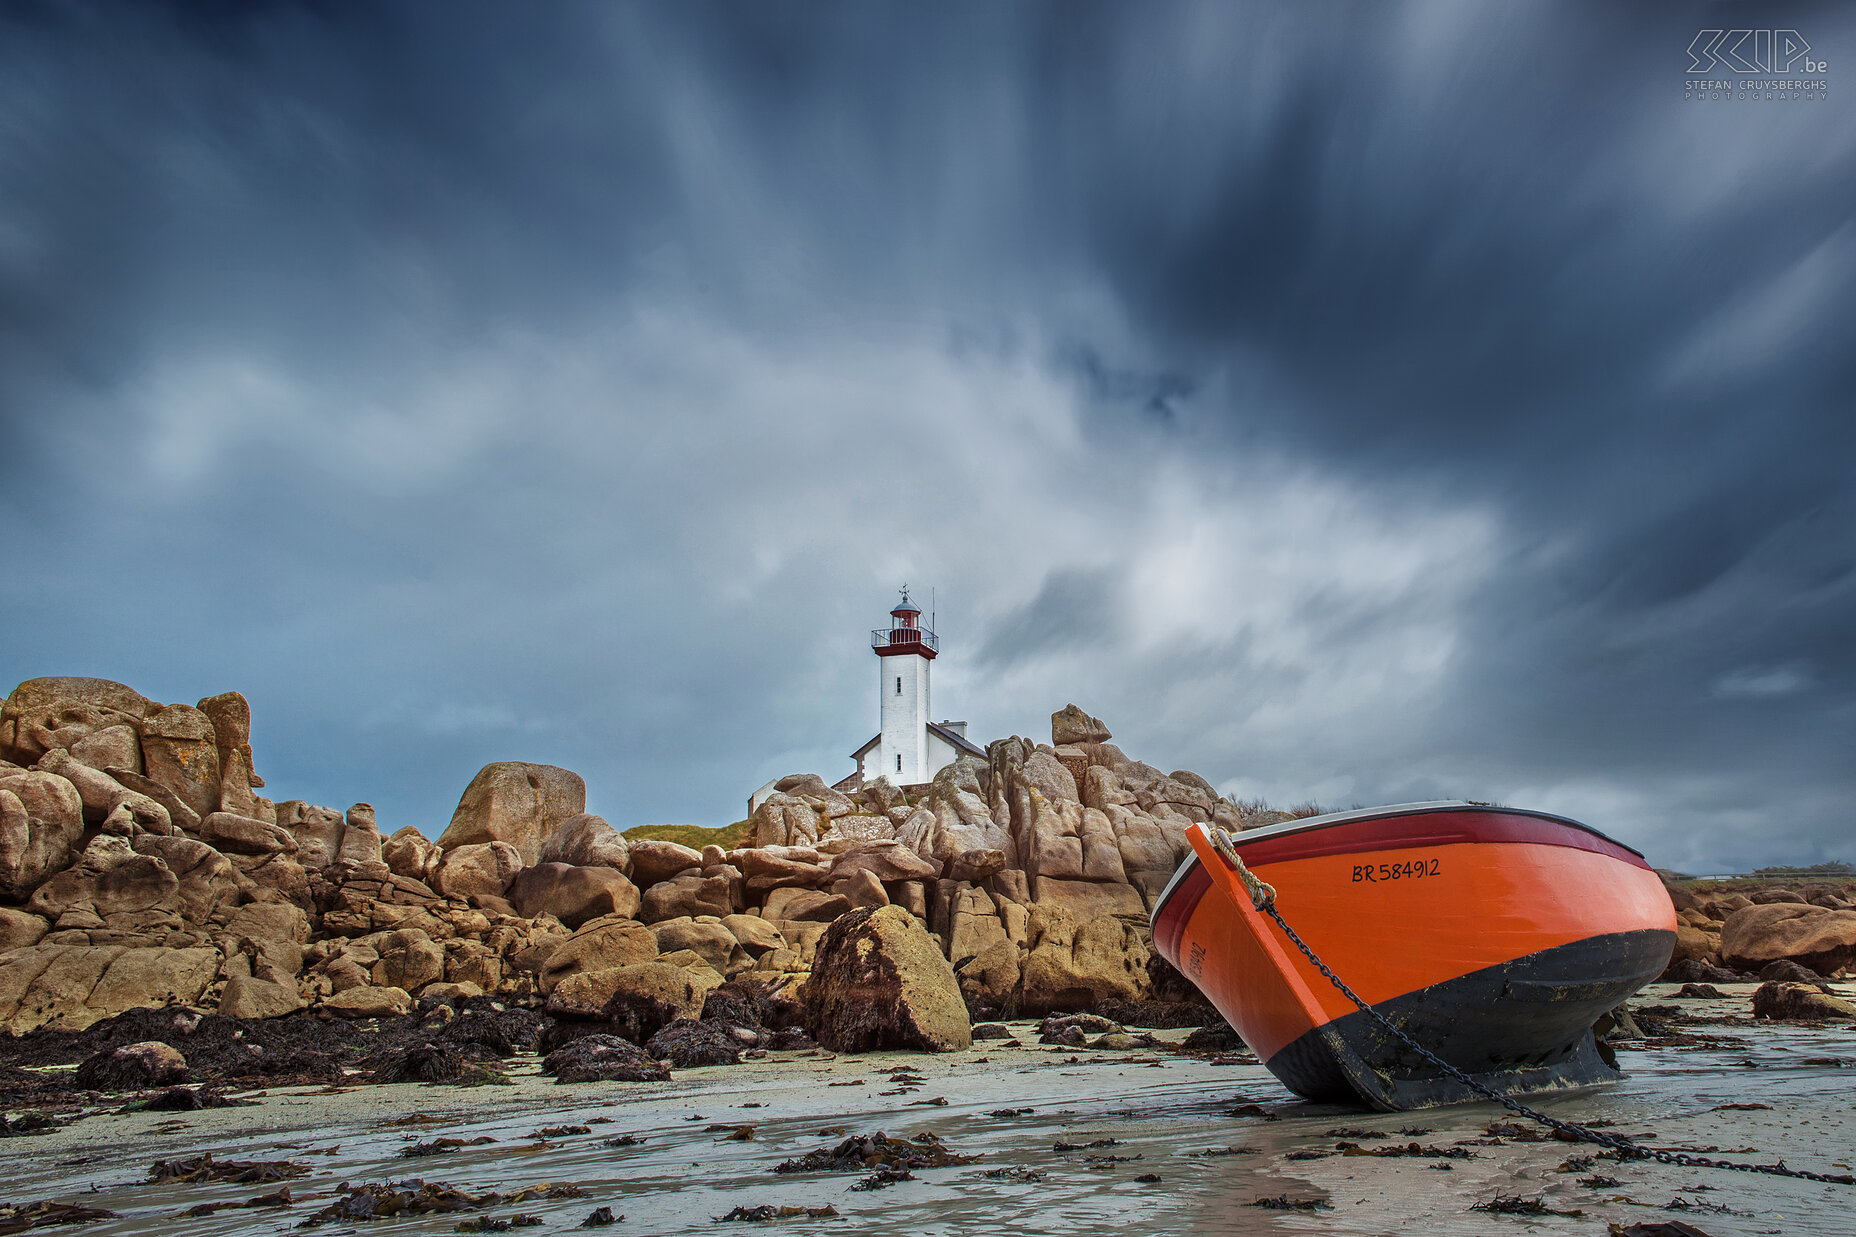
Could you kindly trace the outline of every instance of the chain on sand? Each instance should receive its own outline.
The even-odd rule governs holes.
[[[1844,1185],[1856,1184],[1856,1176],[1821,1174],[1787,1168],[1782,1162],[1772,1165],[1742,1164],[1648,1148],[1621,1137],[1607,1134],[1548,1116],[1498,1092],[1451,1065],[1421,1045],[1354,993],[1315,953],[1285,921],[1271,900],[1257,899],[1257,908],[1270,916],[1302,954],[1355,1006],[1403,1045],[1471,1091],[1514,1112],[1575,1139],[1613,1150],[1623,1159],[1645,1158],[1673,1166],[1721,1169],[1779,1176]]]

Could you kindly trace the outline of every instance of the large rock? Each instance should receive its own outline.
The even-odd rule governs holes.
[[[59,926],[103,926],[111,916],[180,911],[179,883],[175,874],[158,858],[134,852],[128,839],[102,834],[89,845],[74,866],[50,878],[33,893],[27,909],[52,921]],[[68,915],[72,917],[69,923],[61,922]]]
[[[1790,959],[1818,973],[1829,975],[1856,963],[1856,911],[1835,910],[1797,903],[1752,904],[1731,913],[1722,925],[1720,949],[1727,968],[1752,972],[1777,959]]]
[[[217,1011],[224,1016],[243,1019],[261,1019],[287,1015],[302,1009],[304,1005],[295,986],[235,975],[226,981]]]
[[[1712,957],[1718,956],[1719,938],[1685,922],[1679,922],[1677,926],[1677,938],[1670,965],[1690,960],[1706,961]]]
[[[1026,871],[1033,876],[1032,891],[1038,897],[1040,884],[1046,880],[1084,881],[1125,884],[1126,875],[1114,829],[1107,815],[1076,800],[1048,798],[1033,787],[1029,790],[1028,825],[1021,838]]]
[[[546,1007],[549,1013],[566,1018],[599,1019],[612,1023],[624,1037],[640,1044],[677,1018],[700,1018],[702,1005],[711,986],[702,983],[687,969],[654,961],[575,973],[563,978],[550,993]]]
[[[639,917],[648,924],[672,918],[706,915],[719,917],[731,914],[740,909],[735,903],[730,879],[723,875],[706,876],[701,872],[687,872],[673,878],[651,885],[643,894]]]
[[[165,787],[203,818],[220,808],[220,769],[215,735],[208,716],[193,706],[175,704],[152,709],[141,722],[141,745],[146,775]]]
[[[504,841],[466,845],[445,851],[435,873],[435,889],[443,896],[467,901],[474,894],[501,897],[522,868],[522,858],[514,847]]]
[[[1100,720],[1084,712],[1076,705],[1072,703],[1052,714],[1051,721],[1052,744],[1057,746],[1104,743],[1113,737],[1111,732]]]
[[[984,889],[968,887],[958,890],[949,907],[948,957],[957,964],[981,953],[994,944],[1009,940],[993,899]]]
[[[833,882],[843,880],[860,871],[867,871],[882,883],[933,878],[940,876],[941,864],[923,857],[896,840],[873,840],[859,843],[835,856],[830,869],[830,877]]]
[[[1018,990],[1021,974],[1020,950],[1013,942],[1000,938],[969,958],[965,958],[956,968],[957,979],[963,996],[971,1009],[986,1009],[990,1017],[1014,1017],[1018,1011]]]
[[[125,723],[106,726],[73,743],[68,750],[72,757],[96,769],[106,770],[114,765],[138,772],[142,769],[140,739],[135,727]]]
[[[50,931],[50,923],[42,917],[12,908],[0,908],[0,955],[36,944]]]
[[[596,815],[581,813],[566,820],[544,844],[540,854],[541,861],[565,863],[574,866],[609,867],[624,873],[630,870],[630,848],[625,838],[604,819]]]
[[[506,892],[509,900],[525,919],[549,913],[571,928],[612,914],[628,918],[640,913],[640,891],[622,873],[608,867],[583,867],[557,863],[541,863],[518,872]]]
[[[77,844],[84,831],[84,805],[80,792],[69,780],[50,772],[0,769],[0,790],[12,792],[31,818],[59,829],[69,846]]]
[[[1128,805],[1109,804],[1102,812],[1112,825],[1114,839],[1126,878],[1150,905],[1162,893],[1180,864],[1191,851],[1185,836],[1186,824],[1175,818],[1155,819]],[[1099,770],[1091,769],[1092,777]]]
[[[81,1062],[75,1072],[74,1081],[82,1088],[104,1091],[140,1090],[184,1084],[188,1079],[188,1066],[183,1054],[168,1044],[157,1041],[145,1041],[99,1050]]]
[[[381,857],[393,874],[415,880],[421,880],[428,861],[436,848],[416,827],[408,826],[396,831],[381,847]]]
[[[409,993],[400,988],[364,985],[349,988],[324,998],[322,1005],[325,1010],[343,1017],[360,1018],[379,1018],[410,1014],[415,1004]]]
[[[1057,905],[1040,902],[1031,908],[1028,926],[1030,948],[1022,964],[1021,1008],[1028,1016],[1057,1011],[1088,1010],[1108,999],[1143,1000],[1152,992],[1147,966],[1150,954],[1145,936],[1137,927],[1111,915],[1080,917]]]
[[[135,1008],[197,1003],[219,972],[220,956],[211,948],[195,947],[187,948],[129,948],[111,962],[85,1000],[85,1017],[93,1021],[113,1016]],[[67,1017],[62,1025],[74,1027],[77,1020]]]
[[[814,804],[797,795],[776,791],[763,801],[750,817],[748,840],[752,847],[811,846],[821,837],[821,815]]]
[[[100,731],[118,725],[138,729],[151,706],[149,701],[129,687],[112,681],[77,677],[45,677],[19,683],[0,708],[0,757],[28,766],[50,749],[67,749]]]
[[[631,873],[636,883],[643,889],[693,869],[698,871],[703,865],[701,852],[680,844],[660,839],[641,839],[628,844],[628,854]]]
[[[264,782],[253,769],[250,739],[251,717],[249,702],[239,693],[235,691],[199,700],[197,707],[212,725],[220,779],[219,808],[264,820],[268,814],[254,788],[263,788]]]
[[[775,924],[758,916],[742,914],[733,914],[722,918],[721,922],[749,956],[758,959],[773,951],[788,949],[788,943]]]
[[[218,954],[207,948],[136,948],[41,943],[0,956],[0,1027],[20,1035],[43,1026],[74,1031],[134,1007],[195,1003],[218,972]]]
[[[13,790],[0,787],[0,898],[14,902],[24,901],[36,889],[69,864],[71,857],[69,835],[63,827],[33,817],[26,806]]]
[[[833,895],[845,898],[853,908],[882,906],[890,904],[890,899],[883,883],[870,870],[858,869],[842,880],[833,883],[830,890]]]
[[[379,958],[372,968],[372,977],[376,985],[416,992],[427,984],[443,980],[445,972],[445,951],[423,931],[416,929],[405,929],[385,933],[374,946]]]
[[[254,902],[237,907],[226,916],[226,929],[230,933],[256,941],[270,941],[300,945],[308,942],[311,932],[309,920],[301,908],[285,902]]]
[[[671,1077],[669,1071],[638,1045],[614,1035],[596,1034],[575,1039],[549,1053],[542,1062],[541,1073],[555,1077],[558,1084],[579,1084],[608,1081],[666,1081]]]
[[[180,913],[189,923],[206,924],[220,907],[234,905],[241,896],[240,875],[227,857],[203,842],[188,837],[141,834],[130,840],[134,852],[155,858],[172,873],[177,881],[176,894]]]
[[[971,1042],[970,1022],[954,973],[936,942],[912,916],[897,906],[852,911],[834,922],[819,941],[805,992],[806,1028],[813,1037],[833,1051],[856,1052],[898,1048],[944,1051],[967,1048]]]
[[[1039,905],[1063,910],[1079,921],[1107,917],[1118,917],[1132,925],[1147,923],[1147,912],[1138,892],[1128,885],[1092,882],[1041,879],[1037,887],[1036,900]]]
[[[437,843],[443,849],[500,840],[515,847],[527,866],[539,862],[543,845],[568,819],[585,812],[585,783],[577,774],[556,766],[518,762],[498,762],[484,766],[465,790],[449,825]]]
[[[746,963],[748,957],[731,931],[714,915],[705,915],[699,918],[679,917],[652,923],[649,929],[657,941],[659,953],[667,955],[683,950],[694,952],[718,972],[724,975]]]
[[[1856,1018],[1856,1005],[1824,992],[1813,985],[1800,982],[1773,981],[1762,984],[1753,994],[1752,1011],[1755,1017],[1776,1020],[1814,1020],[1833,1019],[1846,1020]]]
[[[146,796],[158,803],[166,810],[173,827],[189,833],[197,833],[201,822],[200,814],[177,797],[168,788],[130,767],[111,765],[103,770],[114,780],[126,788]]]
[[[299,862],[308,870],[319,871],[333,865],[340,851],[345,825],[343,814],[334,809],[297,800],[287,800],[275,804],[276,826],[289,833],[296,843]]]
[[[245,881],[257,889],[249,891],[253,897],[266,897],[261,890],[269,890],[306,910],[314,909],[314,902],[310,890],[308,873],[288,854],[252,855],[232,854],[226,856]]]
[[[763,909],[763,916],[770,921],[804,921],[829,922],[852,910],[851,902],[841,895],[803,888],[782,888],[773,891],[768,897]]]
[[[372,804],[363,802],[351,805],[344,815],[344,825],[339,849],[336,856],[337,864],[350,869],[364,865],[371,865],[382,861],[383,840]]]
[[[40,758],[34,767],[35,771],[55,776],[68,782],[79,793],[83,821],[94,824],[103,821],[125,793],[125,788],[109,775],[76,759],[63,749],[52,749]]]
[[[538,986],[543,995],[549,995],[562,980],[572,974],[654,961],[660,952],[655,933],[627,917],[612,916],[584,924],[571,937],[548,954],[537,976]]]
[[[866,813],[853,813],[828,820],[828,826],[820,841],[821,846],[839,846],[864,842],[892,840],[896,833],[896,827],[886,815]]]
[[[213,811],[202,818],[198,832],[199,838],[223,853],[249,855],[295,854],[297,847],[295,839],[287,830],[273,823],[224,811]]]
[[[1022,763],[1020,775],[1026,785],[1036,789],[1048,800],[1080,800],[1077,782],[1072,772],[1051,753],[1037,751]]]

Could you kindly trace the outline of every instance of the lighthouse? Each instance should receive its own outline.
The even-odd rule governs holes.
[[[881,776],[898,787],[928,783],[939,770],[965,754],[985,759],[985,751],[965,738],[966,722],[931,722],[930,682],[932,665],[940,650],[938,636],[921,622],[922,612],[911,600],[905,584],[898,605],[889,612],[890,624],[871,631],[871,647],[877,658],[880,733],[853,754],[861,781],[866,784]]]

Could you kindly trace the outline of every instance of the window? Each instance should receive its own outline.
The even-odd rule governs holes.
[[[902,755],[898,754],[896,758],[896,765],[898,774],[902,771]]]
[[[900,676],[897,676],[896,681],[896,694],[902,694],[902,680]]]

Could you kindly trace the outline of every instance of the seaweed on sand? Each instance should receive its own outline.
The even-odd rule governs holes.
[[[972,1162],[976,1157],[953,1153],[932,1133],[923,1133],[908,1141],[878,1132],[872,1135],[852,1136],[832,1147],[820,1148],[800,1158],[784,1161],[774,1167],[776,1173],[858,1170],[933,1168]]]

